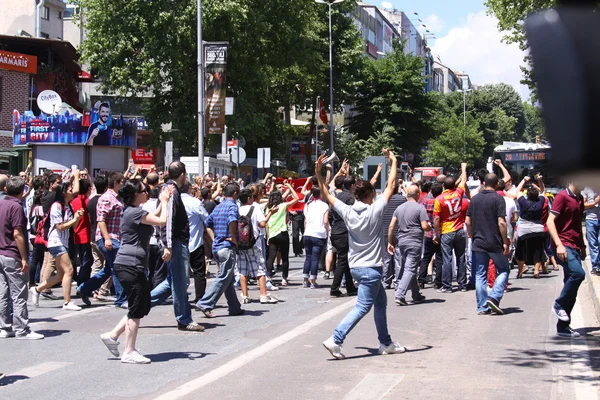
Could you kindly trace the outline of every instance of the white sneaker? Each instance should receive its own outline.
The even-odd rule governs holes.
[[[16,336],[16,339],[19,340],[37,340],[44,339],[44,335],[37,333],[33,331],[29,331],[29,333],[25,335],[20,336]]]
[[[76,305],[71,301],[68,303],[63,305],[62,309],[64,310],[73,311],[81,311],[82,309],[82,308]]]
[[[281,287],[282,286],[287,286],[289,285],[289,281],[286,279],[282,279]]]
[[[333,337],[331,337],[322,343],[325,348],[330,352],[333,357],[339,360],[341,360],[345,358],[345,356],[342,352],[342,346],[335,343]]]
[[[0,338],[10,338],[15,337],[15,332],[11,330],[4,329],[0,329]]]
[[[105,333],[100,336],[100,337],[102,341],[113,356],[118,357],[120,356],[118,346],[120,342],[111,338],[110,333]]]
[[[39,306],[39,301],[40,293],[35,289],[37,288],[33,287],[29,289],[29,290],[31,297],[32,304],[36,306],[36,307]]]
[[[147,364],[152,363],[150,359],[143,356],[136,350],[135,351],[125,354],[121,357],[121,363],[138,364]]]
[[[268,295],[264,296],[260,296],[260,303],[263,304],[274,304],[278,303],[279,300],[275,298],[270,296],[271,295]]]
[[[382,355],[395,354],[400,354],[406,352],[407,349],[396,342],[393,342],[387,346],[381,344],[378,351],[378,354]]]
[[[249,296],[242,296],[242,304],[248,304],[252,301],[251,300]]]

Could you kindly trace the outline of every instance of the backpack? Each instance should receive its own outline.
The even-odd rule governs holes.
[[[238,249],[243,250],[247,250],[252,249],[256,242],[256,239],[253,230],[252,219],[251,219],[254,207],[252,205],[248,214],[240,216],[238,222]]]
[[[51,210],[51,206],[50,209],[46,215],[37,223],[35,234],[34,244],[39,245],[44,245],[46,248],[48,244],[48,236],[50,231],[51,231],[50,227],[49,218]],[[62,205],[61,208],[62,210]]]
[[[39,224],[39,223],[43,218],[45,216],[37,214],[39,215],[32,215],[29,218],[29,234],[35,236],[37,233],[37,228]],[[32,214],[35,212],[35,208],[32,213]],[[41,206],[37,206],[35,207],[39,207]]]

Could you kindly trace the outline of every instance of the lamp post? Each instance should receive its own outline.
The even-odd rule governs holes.
[[[459,89],[458,92],[462,92],[463,94],[463,122],[464,126],[463,135],[463,156],[466,156],[466,93],[468,92],[472,92],[473,89],[465,89],[463,90]]]
[[[330,151],[333,152],[334,150],[334,132],[333,109],[333,76],[332,53],[332,5],[343,2],[345,0],[332,0],[328,1],[322,0],[315,0],[316,3],[324,4],[328,5],[329,9],[329,53],[330,85]]]
[[[204,147],[205,113],[204,88],[205,81],[204,72],[204,56],[202,34],[202,0],[197,0],[197,42],[198,84],[198,163],[198,172],[201,179],[204,175]]]

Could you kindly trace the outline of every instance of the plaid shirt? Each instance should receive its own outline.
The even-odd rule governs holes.
[[[232,222],[237,222],[239,218],[239,210],[237,205],[233,200],[226,198],[216,207],[206,220],[206,226],[214,231],[214,239],[212,248],[212,252],[215,253],[224,248],[233,247],[232,243],[224,239],[231,238],[231,234],[229,230],[229,224]]]
[[[113,190],[109,189],[103,194],[99,198],[97,206],[97,222],[106,222],[109,238],[121,241],[120,223],[123,206],[116,194]],[[99,225],[96,230],[95,239],[97,241],[103,238]]]
[[[433,217],[434,219],[434,209],[435,199],[431,193],[428,194],[428,195],[423,198],[420,202],[420,204],[424,206],[427,212],[431,226],[432,226],[432,229],[434,225]],[[426,237],[429,238],[433,238],[434,228],[428,232],[426,232]]]

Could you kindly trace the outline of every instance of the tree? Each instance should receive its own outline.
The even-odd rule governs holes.
[[[311,0],[223,0],[203,3],[203,40],[208,41],[228,41],[227,95],[236,99],[235,115],[227,118],[227,124],[231,131],[237,131],[247,139],[247,150],[261,143],[282,142],[281,136],[289,133],[283,129],[280,109],[286,114],[290,107],[306,98],[306,93],[323,95],[325,73],[328,69],[327,31],[328,18],[322,7]],[[151,97],[144,112],[153,132],[160,132],[161,123],[171,122],[178,132],[175,136],[175,143],[185,152],[194,153],[197,135],[197,69],[196,0],[149,1],[145,0],[75,0],[85,14],[86,39],[80,47],[82,58],[102,79],[102,90],[124,96],[137,96],[150,93]],[[342,47],[349,45],[348,51],[337,51],[334,61],[340,86],[345,77],[352,76],[354,55],[360,47],[359,34],[348,15],[335,12],[334,25],[336,45]],[[166,138],[159,134],[152,137],[157,145]],[[344,10],[350,9],[356,2],[344,2]]]
[[[435,133],[431,121],[437,104],[435,95],[425,93],[425,82],[422,75],[423,65],[423,58],[408,54],[404,54],[402,42],[395,42],[393,52],[377,60],[365,60],[362,78],[355,90],[353,116],[349,125],[350,132],[357,134],[358,138],[366,140],[376,131],[393,139],[395,145],[405,151],[418,152]]]
[[[526,129],[524,135],[524,139],[528,142],[535,142],[538,137],[540,138],[545,137],[545,132],[544,121],[542,117],[541,108],[538,106],[534,106],[527,102],[523,102],[524,107],[526,119]]]
[[[461,162],[466,162],[471,166],[477,166],[481,165],[485,142],[483,134],[479,129],[479,124],[472,116],[468,116],[466,127],[462,120],[455,115],[451,115],[438,120],[438,127],[441,133],[429,142],[429,146],[424,153],[424,160],[427,165],[436,166],[442,166],[445,170],[450,169],[459,169]]]

